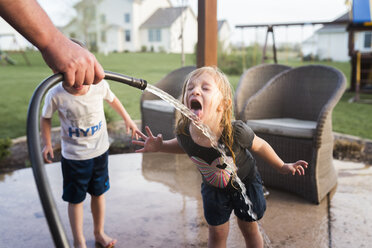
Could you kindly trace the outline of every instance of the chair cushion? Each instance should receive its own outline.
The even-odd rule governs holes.
[[[275,118],[273,119],[268,119],[248,120],[247,125],[251,127],[254,132],[260,132],[270,134],[285,136],[303,138],[307,138],[311,139],[314,136],[317,123],[313,121],[303,120],[288,118]]]
[[[161,112],[172,113],[174,112],[175,108],[169,103],[163,100],[144,100],[142,104],[143,108],[149,109]]]

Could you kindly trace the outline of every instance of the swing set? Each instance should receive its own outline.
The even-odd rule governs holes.
[[[262,56],[261,63],[265,63],[267,60],[271,59],[275,62],[273,63],[278,63],[278,61],[277,50],[275,41],[274,28],[277,27],[286,27],[286,39],[288,39],[288,28],[291,26],[301,26],[302,28],[301,35],[303,35],[303,28],[308,25],[312,25],[313,27],[316,25],[339,24],[347,24],[350,22],[343,20],[335,20],[337,21],[327,22],[307,22],[285,23],[279,23],[273,24],[269,23],[265,24],[254,24],[240,25],[236,25],[235,27],[242,30],[242,33],[245,29],[254,28],[255,28],[257,33],[257,28],[266,28],[266,32],[265,41],[262,50]],[[268,40],[271,33],[272,41],[272,49],[273,55],[270,59],[267,55]],[[288,61],[288,49],[287,47],[286,51],[287,53],[286,58]],[[257,39],[257,34],[256,36],[256,41]]]
[[[15,65],[18,63],[13,58],[9,56],[9,52],[2,51],[0,47],[0,62],[3,64]],[[3,38],[9,37],[12,38],[13,46],[19,48],[21,48],[20,47],[14,34],[10,34],[0,34],[0,39]],[[21,49],[17,51],[16,49],[11,52],[13,53],[21,53],[27,65],[30,66],[31,64],[27,57],[26,53]]]
[[[257,33],[257,28],[266,28],[266,35],[264,44],[262,50],[262,56],[261,63],[265,63],[267,60],[272,59],[273,63],[278,63],[277,55],[277,51],[274,34],[274,28],[286,26],[286,31],[287,33],[290,26],[301,26],[302,30],[301,35],[303,35],[303,29],[305,25],[312,25],[313,29],[315,25],[345,25],[348,36],[348,52],[351,59],[351,74],[349,91],[355,91],[355,96],[351,101],[361,101],[359,95],[361,92],[366,93],[372,93],[372,11],[369,0],[352,1],[351,11],[349,17],[352,18],[343,19],[339,19],[329,22],[307,22],[285,23],[277,23],[237,25],[235,27],[242,30],[242,34],[245,29],[255,28]],[[356,48],[356,36],[362,32],[366,35],[370,35],[370,49],[365,49],[363,52]],[[272,39],[272,51],[273,55],[270,59],[267,55],[268,37],[271,33]],[[331,42],[329,39],[328,44],[328,53],[331,48]],[[242,42],[242,52],[244,49],[244,42]],[[288,39],[288,34],[286,33],[286,39]],[[286,59],[288,60],[288,55],[286,55]],[[243,67],[245,64],[243,61]]]

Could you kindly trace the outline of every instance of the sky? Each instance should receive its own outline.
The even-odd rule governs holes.
[[[322,21],[332,21],[346,12],[350,9],[346,4],[346,0],[217,0],[217,16],[218,20],[227,20],[232,31],[232,36],[231,38],[234,43],[243,43],[248,44],[252,42],[258,42],[263,43],[265,38],[265,29],[246,29],[243,31],[234,27],[237,25],[246,24],[279,23]],[[65,25],[73,16],[74,12],[71,7],[75,3],[79,0],[37,0],[46,11],[56,25]],[[280,43],[295,42],[299,42],[306,39],[316,30],[322,26],[309,26],[302,27],[280,28],[274,29],[276,42]],[[170,0],[176,6],[184,3],[188,3],[197,15],[197,10],[198,0]]]

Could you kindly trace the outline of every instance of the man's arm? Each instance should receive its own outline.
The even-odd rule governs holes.
[[[102,67],[98,62],[93,54],[70,40],[57,29],[45,12],[35,0],[0,0],[0,15],[11,25],[28,40],[38,48],[42,54],[45,61],[54,72],[60,72],[64,74],[64,82],[70,86],[75,85],[98,83],[104,78],[104,72]]]

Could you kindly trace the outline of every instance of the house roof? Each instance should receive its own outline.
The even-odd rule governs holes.
[[[220,30],[225,22],[227,25],[227,21],[225,20],[219,20],[218,23],[218,30]]]
[[[160,8],[141,25],[140,28],[155,28],[170,27],[177,18],[181,15],[183,11],[187,9],[187,7],[172,7],[170,8]]]
[[[323,27],[318,30],[318,32],[325,32],[336,31],[340,30],[344,31],[347,25],[346,23],[344,24],[337,23],[337,22],[346,21],[350,21],[350,19],[349,12],[344,13],[344,14],[337,18],[329,24],[325,24]],[[332,22],[336,23],[338,24],[332,24]]]
[[[331,33],[346,32],[346,28],[347,24],[346,23],[344,24],[337,23],[338,22],[346,21],[350,21],[350,19],[349,12],[347,12],[345,13],[334,20],[329,24],[325,24],[322,28],[319,29],[315,32],[308,38],[301,43],[306,44],[314,44],[318,41],[317,40],[315,36],[319,33]],[[338,24],[332,24],[333,21]]]

